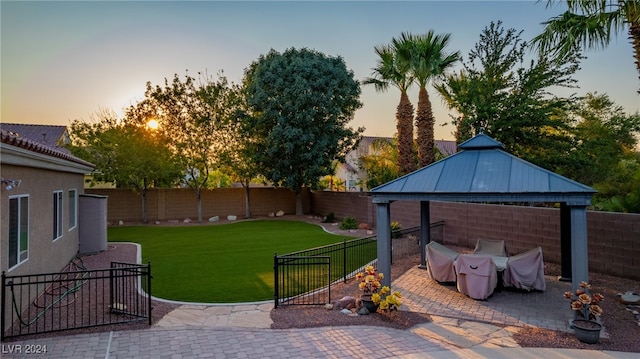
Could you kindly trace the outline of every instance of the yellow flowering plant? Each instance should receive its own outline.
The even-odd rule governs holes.
[[[381,286],[380,282],[384,277],[383,273],[377,273],[374,267],[370,265],[365,267],[365,271],[361,272],[356,275],[356,279],[360,280],[359,289],[363,291],[366,294],[373,294],[378,292]]]
[[[383,286],[380,291],[380,293],[376,293],[372,295],[372,301],[383,311],[388,312],[396,310],[402,305],[401,300],[402,296],[400,292],[396,291],[392,292],[388,286]]]
[[[590,294],[591,285],[588,283],[583,281],[575,292],[575,293],[565,291],[564,296],[571,301],[571,307],[577,314],[580,318],[588,320],[594,320],[603,313],[602,309],[599,304],[605,298],[600,293]]]
[[[396,310],[402,305],[401,300],[402,296],[401,293],[396,291],[392,292],[388,286],[381,286],[380,282],[384,277],[383,273],[377,273],[375,268],[370,265],[365,267],[365,271],[357,274],[356,279],[360,280],[359,289],[365,293],[371,295],[371,300],[383,311],[388,312]]]

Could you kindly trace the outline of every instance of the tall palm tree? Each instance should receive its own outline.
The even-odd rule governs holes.
[[[409,33],[402,33],[401,42],[411,44],[406,48],[401,48],[401,57],[408,57],[412,75],[419,88],[419,95],[417,107],[416,120],[419,166],[423,167],[435,162],[434,141],[434,127],[435,121],[431,103],[427,89],[428,84],[444,76],[446,71],[452,67],[460,58],[460,52],[449,53],[445,51],[450,39],[450,34],[437,35],[431,30],[427,34],[419,35],[413,35]]]
[[[632,44],[636,67],[640,76],[640,0],[566,0],[568,11],[543,23],[545,27],[544,31],[533,40],[542,49],[555,49],[560,56],[571,54],[572,49],[579,46],[588,49],[606,48],[614,35],[623,31],[628,27],[629,38]],[[547,8],[559,0],[548,0]]]
[[[373,70],[373,76],[364,80],[363,83],[374,85],[377,91],[384,92],[391,86],[395,87],[401,91],[400,101],[397,107],[396,116],[396,124],[398,140],[398,169],[401,174],[405,174],[415,170],[415,158],[413,144],[413,115],[414,109],[408,97],[407,92],[413,81],[410,71],[409,62],[398,55],[399,50],[408,45],[393,39],[390,45],[377,46],[373,49],[379,57],[377,65]]]

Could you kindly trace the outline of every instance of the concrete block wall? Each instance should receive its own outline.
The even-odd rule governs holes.
[[[346,217],[353,217],[360,223],[366,223],[373,226],[375,222],[375,214],[373,205],[372,205],[370,196],[366,193],[360,192],[342,192],[321,191],[311,193],[312,212],[319,216],[325,216],[330,213],[333,213],[337,221],[344,219]]]
[[[588,212],[587,217],[589,244],[589,266],[595,268],[602,268],[604,273],[608,273],[624,277],[640,279],[640,214],[632,214],[605,212]]]
[[[148,222],[176,220],[181,221],[188,217],[193,221],[197,220],[197,200],[193,190],[186,188],[177,189],[154,189],[147,191],[146,199]],[[202,191],[202,209],[203,221],[207,221],[209,217],[218,216],[223,220],[229,215],[234,215],[240,218],[245,218],[245,188],[224,188],[222,189],[207,189]],[[85,193],[107,196],[108,202],[107,219],[109,223],[114,224],[121,220],[125,222],[142,223],[142,197],[129,189],[100,189],[86,188]],[[288,189],[278,188],[266,188],[260,187],[250,189],[251,209],[252,216],[266,216],[281,210],[288,214],[294,214],[296,206],[296,194]],[[311,212],[310,193],[306,189],[302,194],[303,208],[306,213]]]
[[[539,246],[542,247],[544,260],[553,263],[560,263],[560,210],[555,208],[514,206],[506,205],[446,202],[431,201],[430,206],[430,222],[445,221],[443,243],[473,248],[478,238],[491,239],[504,239],[510,256]],[[597,272],[640,280],[640,214],[633,214],[587,211],[587,227],[589,262],[589,269]],[[365,206],[365,197],[361,194],[356,205],[348,206],[354,201],[353,194],[334,192],[313,192],[313,203],[323,203],[323,213],[333,211],[336,215],[356,217],[362,213],[349,212],[350,209],[367,208],[368,216],[372,218],[370,223],[375,227],[375,210],[374,205]],[[420,225],[420,202],[397,201],[391,204],[391,220],[400,222],[403,228]]]

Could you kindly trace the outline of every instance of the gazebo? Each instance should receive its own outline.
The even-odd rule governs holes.
[[[372,202],[376,207],[378,270],[388,275],[383,280],[383,285],[391,285],[391,250],[390,205],[393,201],[420,201],[420,218],[421,234],[420,238],[421,258],[421,266],[425,265],[424,247],[430,242],[429,228],[430,224],[429,201],[492,203],[537,202],[560,203],[561,229],[561,279],[572,281],[574,289],[583,281],[588,281],[587,221],[586,209],[591,203],[591,198],[596,191],[592,188],[547,170],[507,153],[501,143],[484,134],[480,134],[457,146],[460,152],[375,188],[371,190]]]

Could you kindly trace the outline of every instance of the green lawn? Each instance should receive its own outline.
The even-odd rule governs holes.
[[[152,266],[152,292],[154,296],[174,300],[197,302],[241,302],[273,299],[273,253],[283,254],[340,242],[346,237],[333,235],[325,232],[319,226],[299,221],[267,220],[257,220],[210,226],[150,226],[108,227],[108,239],[112,242],[134,242],[142,245],[142,257],[143,263],[150,261]]]

